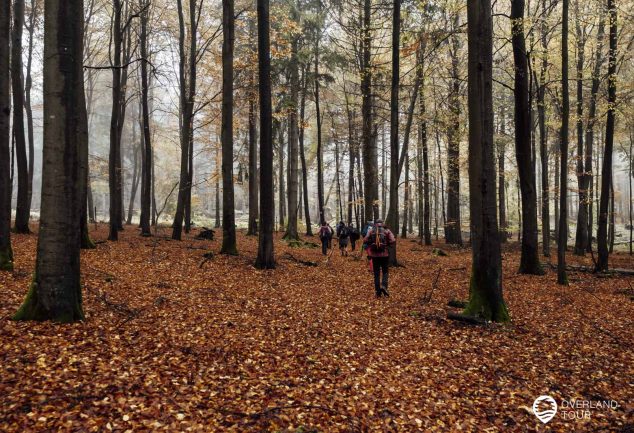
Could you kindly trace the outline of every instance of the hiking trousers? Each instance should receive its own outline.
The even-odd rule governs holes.
[[[372,257],[372,263],[373,267],[374,279],[375,291],[379,292],[382,285],[387,291],[388,285],[389,261],[389,257]],[[381,282],[381,272],[383,273]]]
[[[322,248],[322,253],[323,255],[327,255],[327,251],[329,246],[329,241],[327,238],[323,238],[322,240],[321,238]]]

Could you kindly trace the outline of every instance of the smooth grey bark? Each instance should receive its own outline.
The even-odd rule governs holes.
[[[142,152],[142,165],[141,176],[142,180],[141,189],[141,202],[140,225],[142,236],[151,236],[151,227],[150,223],[151,217],[152,177],[152,162],[153,158],[151,129],[150,128],[149,91],[148,62],[148,25],[149,9],[150,5],[149,0],[142,0],[141,5],[142,9],[140,19],[140,37],[139,46],[141,57],[141,99],[143,147]]]
[[[505,322],[509,320],[509,314],[503,298],[501,249],[497,223],[496,192],[493,133],[492,73],[493,67],[493,50],[491,4],[490,0],[473,0],[468,2],[467,10],[468,18],[468,100],[469,122],[469,174],[472,265],[469,301],[464,311],[465,315],[498,322]]]
[[[83,320],[82,299],[80,277],[80,242],[81,196],[79,183],[80,171],[79,147],[87,145],[87,119],[84,90],[83,67],[83,0],[46,0],[44,24],[44,127],[41,220],[34,277],[24,302],[13,318],[17,320],[48,320],[65,323]]]
[[[299,99],[299,69],[298,48],[299,42],[297,36],[293,36],[291,43],[290,76],[290,90],[291,104],[289,116],[289,142],[288,146],[289,150],[288,155],[289,160],[288,201],[288,219],[284,239],[295,240],[299,239],[298,231],[297,227],[298,223],[298,211],[299,169],[298,165],[299,149],[298,113]],[[292,6],[291,18],[294,22],[299,23],[299,14],[297,10],[297,5]]]

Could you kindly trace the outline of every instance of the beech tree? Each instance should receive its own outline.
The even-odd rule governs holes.
[[[562,5],[562,74],[561,78],[562,92],[561,124],[560,135],[560,182],[559,205],[558,238],[557,271],[559,284],[564,285],[568,284],[565,253],[567,248],[568,229],[567,222],[568,213],[567,208],[568,160],[569,122],[569,109],[570,105],[569,96],[568,69],[568,38],[569,16],[569,0],[563,0]]]
[[[80,242],[81,196],[79,184],[80,170],[80,148],[87,145],[87,121],[84,89],[83,66],[83,0],[46,0],[44,24],[44,125],[41,220],[34,277],[24,302],[13,318],[17,320],[49,320],[57,322],[72,322],[84,319],[80,278]]]
[[[30,204],[29,199],[29,186],[28,163],[24,122],[24,113],[25,103],[22,52],[22,42],[25,14],[25,0],[14,0],[12,37],[11,48],[11,73],[13,104],[13,136],[15,144],[15,153],[17,161],[17,169],[18,183],[15,224],[14,228],[17,233],[29,233]]]
[[[539,261],[537,215],[537,198],[535,180],[535,169],[532,161],[531,130],[531,123],[529,101],[529,69],[524,32],[524,18],[525,0],[513,0],[511,4],[511,21],[513,54],[515,66],[514,92],[515,108],[515,143],[517,164],[519,176],[522,201],[521,209],[522,213],[522,250],[519,269],[519,273],[540,275],[544,274]]]
[[[10,95],[10,82],[8,73],[0,73],[0,271],[13,270],[13,256],[11,244],[11,184],[10,171],[11,159],[10,150],[11,144],[10,121],[11,106]],[[9,41],[10,37],[11,4],[8,0],[0,4],[0,40]],[[10,48],[8,43],[0,43],[0,71],[10,71]]]
[[[258,255],[256,259],[255,266],[260,269],[271,269],[275,267],[273,240],[274,212],[273,167],[272,116],[270,65],[270,39],[269,0],[257,0],[258,34],[258,63],[260,118],[260,214],[261,218],[259,230]]]
[[[493,135],[492,74],[493,65],[492,52],[492,21],[490,0],[474,0],[468,2],[467,10],[468,18],[468,100],[469,122],[469,170],[472,264],[469,300],[463,314],[497,322],[504,322],[510,319],[503,297],[500,241],[497,224],[495,172]]]
[[[598,245],[598,260],[596,266],[597,271],[608,271],[608,259],[609,255],[607,234],[608,218],[608,206],[610,198],[610,189],[612,181],[612,166],[615,124],[617,65],[617,9],[615,0],[608,0],[607,7],[609,26],[608,78],[608,103],[605,138],[605,143],[602,168],[600,199],[598,221],[597,239]]]

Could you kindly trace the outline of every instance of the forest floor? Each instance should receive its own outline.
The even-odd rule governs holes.
[[[14,235],[15,272],[0,274],[0,431],[118,431],[353,432],[465,431],[470,432],[634,432],[634,288],[634,278],[618,276],[600,278],[590,273],[570,272],[570,287],[556,286],[556,273],[547,265],[545,277],[517,275],[519,248],[515,242],[504,246],[504,292],[513,319],[510,325],[475,326],[446,320],[449,300],[465,300],[468,296],[470,251],[438,244],[449,256],[436,256],[415,241],[399,239],[398,255],[404,267],[391,269],[390,298],[375,299],[365,259],[339,256],[336,250],[327,264],[317,248],[291,248],[276,237],[277,270],[265,271],[253,269],[258,239],[238,233],[239,256],[218,256],[220,241],[196,241],[191,233],[180,242],[168,240],[168,228],[154,238],[141,238],[135,228],[127,227],[118,243],[104,242],[82,254],[85,322],[76,324],[18,323],[9,320],[26,293],[34,266],[36,235]],[[550,395],[559,403],[559,414],[545,426],[532,414],[533,401],[540,395]],[[615,401],[617,408],[566,409],[569,401]],[[620,253],[611,257],[611,267],[634,268],[633,257]],[[91,232],[96,241],[106,240],[108,227],[101,225]],[[303,265],[288,257],[289,252],[297,259],[316,262],[316,267]],[[568,262],[589,265],[592,261],[568,256]],[[216,253],[210,260],[202,257],[207,251]]]

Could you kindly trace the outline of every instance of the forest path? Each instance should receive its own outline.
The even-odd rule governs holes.
[[[543,431],[530,409],[536,396],[547,394],[560,399],[616,400],[621,406],[618,410],[596,409],[589,420],[565,420],[561,414],[548,424],[550,431],[622,431],[634,418],[632,378],[634,374],[632,353],[634,308],[631,277],[596,278],[590,274],[571,273],[571,287],[559,288],[553,271],[542,277],[516,275],[519,253],[516,243],[506,246],[504,257],[504,290],[513,321],[511,326],[474,327],[446,320],[447,301],[467,299],[471,252],[437,244],[450,254],[446,257],[433,256],[430,248],[399,238],[399,256],[404,266],[390,271],[390,299],[376,299],[365,260],[339,256],[336,250],[326,265],[319,249],[290,248],[278,237],[275,246],[279,267],[271,272],[253,269],[258,238],[238,234],[239,257],[217,255],[221,242],[193,240],[193,235],[178,243],[165,238],[140,238],[136,229],[128,226],[118,243],[103,243],[82,255],[86,323],[71,326],[8,321],[25,294],[33,268],[36,236],[15,236],[16,270],[13,274],[0,273],[0,315],[0,431],[92,430],[137,431],[270,431],[275,432],[434,431]],[[631,257],[621,254],[614,257],[614,267],[634,268]],[[305,266],[283,257],[287,251],[297,258],[319,263],[318,267]],[[438,282],[430,302],[421,302],[440,270]],[[91,235],[97,240],[106,240],[108,227],[101,225]],[[569,258],[570,262],[588,265],[589,259]],[[217,254],[206,262],[203,255],[209,249]]]

